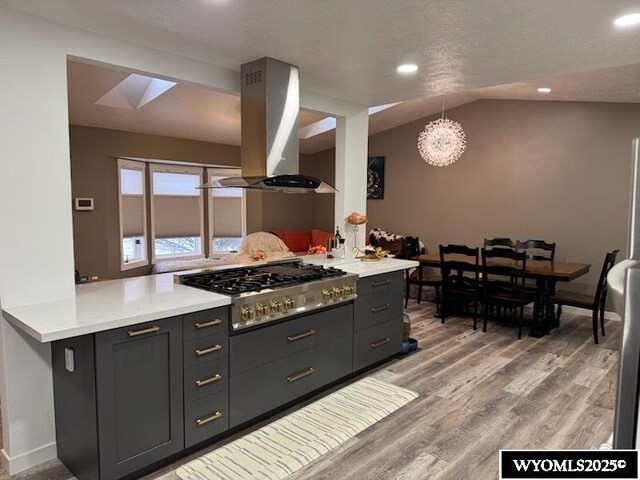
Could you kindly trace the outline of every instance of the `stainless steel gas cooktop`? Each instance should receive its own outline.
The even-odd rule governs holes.
[[[356,287],[358,276],[335,268],[305,264],[298,260],[289,260],[253,266],[225,269],[182,275],[178,276],[180,284],[232,296],[231,320],[232,330],[238,330],[323,308],[327,308],[334,304],[352,301],[357,297]]]

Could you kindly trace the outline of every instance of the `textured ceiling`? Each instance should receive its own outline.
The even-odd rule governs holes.
[[[539,78],[640,62],[640,29],[617,29],[611,25],[614,17],[639,9],[637,0],[348,0],[302,1],[298,0],[0,0],[2,6],[117,38],[237,70],[240,64],[266,55],[300,65],[301,80],[306,89],[370,106],[406,100],[464,92]],[[421,65],[418,73],[409,77],[396,74],[395,67],[402,61],[413,61]]]

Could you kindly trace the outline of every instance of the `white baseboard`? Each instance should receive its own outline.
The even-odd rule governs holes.
[[[5,470],[9,475],[14,475],[53,459],[57,458],[57,453],[56,442],[51,443],[25,453],[12,457],[9,456],[4,448],[0,450],[0,462]]]
[[[591,317],[592,315],[591,310],[586,309],[577,307],[567,306],[563,306],[562,309],[563,313],[568,313],[572,314],[583,315]],[[605,311],[604,319],[608,320],[617,321],[621,321],[621,317],[615,312],[609,311]]]

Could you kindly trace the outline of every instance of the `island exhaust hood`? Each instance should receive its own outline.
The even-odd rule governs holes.
[[[332,193],[336,191],[332,186],[316,178],[299,174],[299,140],[298,136],[299,88],[299,80],[298,67],[270,58],[266,57],[241,66],[241,164],[242,176],[221,179],[215,184],[204,184],[202,188],[235,187],[268,191],[280,191],[288,193]]]

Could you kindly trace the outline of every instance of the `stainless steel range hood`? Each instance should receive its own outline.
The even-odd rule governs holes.
[[[316,178],[299,174],[299,140],[298,136],[299,88],[298,67],[270,58],[266,57],[241,66],[241,131],[242,135],[241,156],[242,176],[221,179],[216,186],[204,184],[202,188],[233,187],[270,191],[280,191],[288,193],[332,193],[336,190],[330,185]]]

